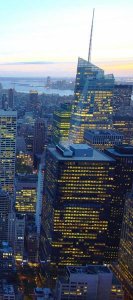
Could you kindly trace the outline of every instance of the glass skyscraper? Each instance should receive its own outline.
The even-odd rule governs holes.
[[[15,193],[14,192],[14,186],[15,166],[16,144],[17,121],[17,112],[15,111],[10,111],[0,110],[0,180],[1,188],[11,194]]]
[[[83,141],[84,132],[85,128],[94,129],[112,129],[112,108],[111,104],[112,100],[114,84],[114,77],[112,74],[108,75],[105,75],[103,70],[91,63],[79,57],[78,62],[76,80],[75,86],[74,99],[72,107],[71,121],[69,138],[72,142],[77,143],[82,143]]]
[[[81,265],[86,265],[87,263],[102,264],[105,260],[107,248],[108,232],[108,224],[110,216],[110,204],[112,200],[112,190],[115,160],[92,148],[85,144],[75,145],[77,144],[66,147],[61,145],[54,147],[49,147],[47,151],[46,160],[45,196],[42,218],[42,235],[41,239],[42,243],[42,255],[44,260],[52,266]]]

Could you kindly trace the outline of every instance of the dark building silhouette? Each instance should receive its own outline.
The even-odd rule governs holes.
[[[0,189],[0,244],[2,244],[2,242],[6,241],[7,243],[9,236],[9,223],[8,225],[9,220],[10,204],[10,199],[8,193],[7,193],[4,191]]]
[[[107,260],[109,261],[112,256],[112,260],[117,260],[118,256],[118,251],[119,247],[121,230],[125,201],[125,197],[126,193],[130,190],[132,186],[133,176],[133,146],[122,145],[118,145],[113,148],[112,148],[105,150],[105,153],[112,158],[116,160],[115,172],[113,190],[113,200],[111,203],[111,208],[109,224],[109,236],[110,236],[108,248],[109,246],[109,250],[112,244],[112,250],[110,253],[108,250],[107,255],[108,255]]]
[[[125,299],[132,300],[133,298],[133,186],[132,189],[126,196],[124,214],[122,226],[121,238],[120,243],[120,247],[118,259],[118,264],[116,267],[116,272],[119,277],[121,280],[125,293]]]
[[[13,109],[14,105],[14,89],[9,89],[8,92],[8,105],[10,109]]]
[[[40,118],[38,118],[35,122],[34,128],[34,132],[33,147],[33,155],[39,154],[39,155],[43,153],[44,149],[45,137],[45,123],[44,119]]]
[[[8,110],[8,101],[7,96],[8,95],[4,94],[2,96],[2,109],[6,110],[7,108]]]

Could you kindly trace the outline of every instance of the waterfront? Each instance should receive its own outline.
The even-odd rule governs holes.
[[[39,78],[0,78],[0,82],[2,85],[3,89],[6,89],[13,88],[18,92],[29,93],[29,91],[34,90],[38,91],[39,94],[45,93],[48,94],[58,94],[61,96],[67,95],[65,96],[73,95],[73,90],[67,90],[55,89],[47,88],[45,87],[46,81],[46,79],[42,78],[43,79]]]

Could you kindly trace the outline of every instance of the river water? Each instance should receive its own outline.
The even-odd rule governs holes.
[[[44,80],[45,79],[23,78],[0,78],[0,82],[2,85],[3,89],[6,89],[13,88],[18,92],[30,93],[29,92],[29,91],[34,90],[38,91],[39,94],[43,93],[52,94],[58,94],[61,96],[67,95],[65,96],[73,95],[74,92],[71,90],[65,90],[46,88],[45,85],[46,84]]]

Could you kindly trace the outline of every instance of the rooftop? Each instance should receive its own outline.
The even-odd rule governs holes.
[[[92,130],[86,129],[85,132],[85,136],[84,134],[85,138],[89,135],[87,134],[92,135],[100,136],[98,135],[102,136],[100,135],[104,136],[108,136],[106,135],[111,136],[123,136],[123,134],[112,130]]]
[[[74,267],[70,266],[71,267],[67,267],[67,269],[70,275],[71,274],[75,274],[73,273],[77,274],[79,273],[82,274],[88,274],[88,275],[90,274],[95,275],[101,273],[107,273],[107,274],[111,273],[110,269],[108,267],[101,265],[89,265],[88,266],[84,266],[80,267],[82,266],[77,267],[79,266]]]
[[[94,149],[88,145],[86,144],[73,144],[65,146],[65,145],[60,144],[55,147],[48,147],[48,149],[50,152],[57,160],[62,161],[67,161],[65,160],[74,161],[103,161],[105,162],[112,161],[113,163],[114,159],[99,151]]]
[[[108,152],[114,155],[114,156],[125,157],[128,155],[129,156],[133,157],[133,146],[131,145],[118,145],[116,146],[115,144],[114,148],[110,148],[106,150],[108,151],[106,153]]]

